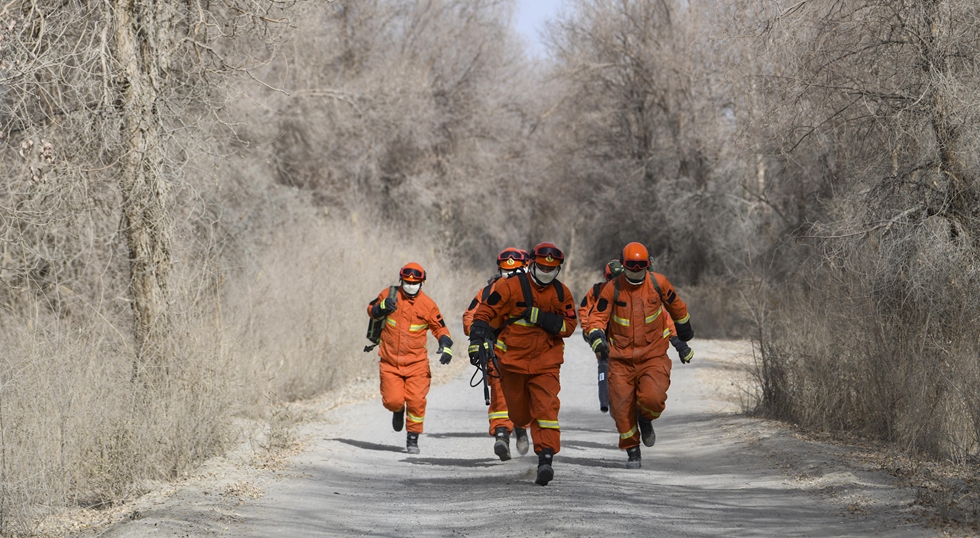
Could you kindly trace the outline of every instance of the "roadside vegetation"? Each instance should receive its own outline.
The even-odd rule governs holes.
[[[568,254],[562,278],[578,297],[627,241],[642,240],[689,303],[698,337],[753,339],[758,360],[755,412],[822,432],[860,436],[922,460],[975,465],[980,441],[980,283],[980,132],[980,6],[971,0],[717,1],[570,0],[548,30],[549,58],[529,60],[511,26],[512,0],[229,1],[201,5],[143,0],[101,2],[16,0],[0,5],[0,443],[0,536],[31,535],[43,517],[69,507],[104,507],[132,498],[155,482],[179,477],[276,418],[280,406],[376,373],[375,360],[363,353],[366,303],[410,260],[429,271],[427,288],[450,320],[459,316],[502,248],[552,240]]]

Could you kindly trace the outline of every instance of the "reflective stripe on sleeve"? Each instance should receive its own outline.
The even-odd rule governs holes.
[[[686,323],[689,321],[690,315],[689,313],[680,320],[675,320],[675,323]]]

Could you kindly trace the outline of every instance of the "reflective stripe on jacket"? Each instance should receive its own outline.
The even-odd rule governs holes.
[[[451,336],[436,304],[422,290],[414,297],[409,297],[399,286],[396,310],[387,316],[386,322],[381,334],[379,353],[382,361],[397,366],[404,366],[427,360],[427,331],[431,331],[437,340],[442,336]],[[374,304],[388,297],[387,287],[367,306],[369,315]]]
[[[588,332],[598,328],[606,332],[610,342],[610,358],[636,361],[666,354],[673,324],[670,318],[686,323],[689,317],[686,303],[679,298],[670,282],[662,274],[649,272],[640,285],[630,284],[624,273],[618,277],[619,292],[617,297],[614,285],[603,286],[598,300],[590,313],[584,330]],[[661,293],[653,285],[651,278],[657,278]]]
[[[564,321],[562,329],[558,335],[551,335],[538,326],[522,319],[506,324],[499,335],[496,350],[502,369],[535,374],[557,369],[563,361],[563,340],[573,333],[577,325],[573,296],[563,283],[538,286],[530,276],[526,276],[530,282],[533,306],[544,312],[551,312],[561,315]],[[522,317],[527,307],[519,277],[514,275],[495,282],[488,299],[477,306],[472,320],[482,320],[494,327],[502,327],[505,320]],[[560,302],[556,286],[561,286],[563,298]]]

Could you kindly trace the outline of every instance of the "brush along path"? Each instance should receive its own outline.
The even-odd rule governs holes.
[[[330,409],[321,421],[302,426],[307,446],[283,473],[254,478],[256,492],[250,496],[225,495],[229,487],[215,487],[216,495],[196,490],[164,500],[102,534],[114,538],[170,536],[405,536],[592,536],[632,534],[646,536],[926,536],[938,533],[906,522],[915,492],[893,485],[891,476],[846,467],[831,444],[807,443],[768,423],[738,416],[737,393],[747,360],[745,343],[693,341],[696,357],[690,366],[675,362],[666,413],[656,422],[657,446],[643,449],[642,470],[626,469],[626,454],[616,448],[617,436],[610,416],[598,412],[594,357],[578,335],[567,340],[561,395],[562,450],[555,458],[555,478],[546,488],[533,484],[537,461],[532,452],[521,458],[511,444],[514,459],[502,463],[493,454],[481,389],[468,387],[469,374],[431,389],[420,456],[404,453],[405,434],[391,431],[389,414],[376,399]],[[227,476],[228,485],[242,484]]]

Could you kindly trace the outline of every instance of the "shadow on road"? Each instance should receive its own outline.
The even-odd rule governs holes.
[[[428,437],[439,439],[446,438],[482,438],[493,439],[485,432],[448,432],[444,433],[422,434]]]
[[[626,467],[626,458],[624,452],[621,460],[613,461],[602,459],[591,458],[573,457],[564,456],[562,452],[554,456],[556,468],[564,464],[578,465],[587,467],[625,469]]]
[[[369,450],[393,452],[405,452],[405,448],[403,447],[388,445],[382,445],[380,444],[343,438],[329,438],[328,441],[335,441],[359,448]]]
[[[412,457],[400,461],[417,465],[423,465],[472,468],[482,468],[493,467],[502,463],[497,459],[489,459],[476,460],[456,458],[426,458]]]

